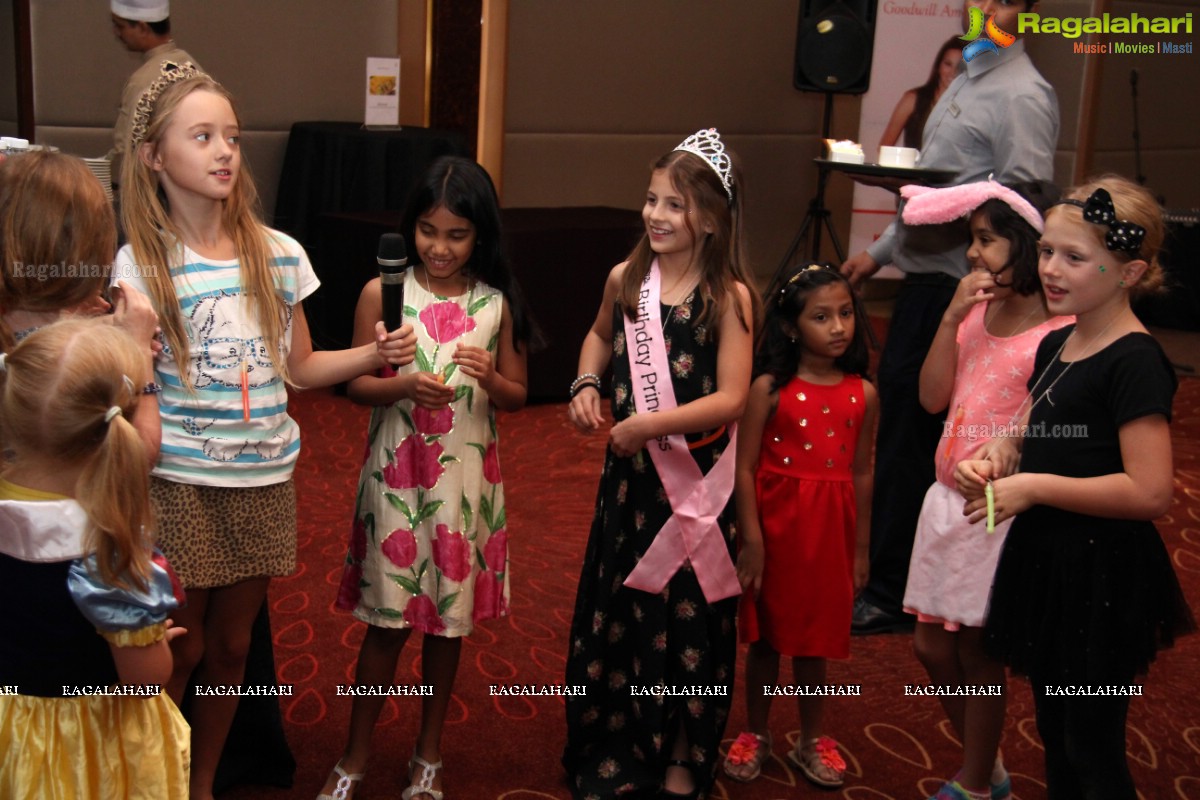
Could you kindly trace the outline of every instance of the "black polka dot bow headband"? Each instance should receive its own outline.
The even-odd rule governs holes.
[[[1063,200],[1062,203],[1076,206],[1082,209],[1083,219],[1090,223],[1104,226],[1108,229],[1105,233],[1105,244],[1108,250],[1116,252],[1123,252],[1135,257],[1139,252],[1147,231],[1141,226],[1128,220],[1118,220],[1110,193],[1105,188],[1097,188],[1085,202],[1072,199]]]

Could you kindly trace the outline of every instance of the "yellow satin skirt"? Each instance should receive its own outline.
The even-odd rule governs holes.
[[[190,762],[190,727],[165,692],[152,697],[124,697],[98,696],[51,698],[16,695],[0,695],[0,797],[16,800],[122,800],[133,797],[148,800],[187,800]]]

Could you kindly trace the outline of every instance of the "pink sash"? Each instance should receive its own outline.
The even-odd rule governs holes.
[[[702,474],[681,434],[673,434],[646,443],[673,512],[637,565],[624,582],[625,586],[653,593],[661,592],[683,564],[689,559],[708,603],[740,595],[742,591],[717,520],[732,493],[735,473],[736,427],[730,424],[730,441],[725,451],[707,475]],[[623,317],[636,412],[644,414],[677,407],[662,330],[660,306],[660,274],[656,260],[651,267],[640,291],[636,318]]]

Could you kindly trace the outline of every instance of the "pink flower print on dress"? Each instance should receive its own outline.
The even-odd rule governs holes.
[[[405,621],[412,627],[425,633],[434,634],[442,634],[445,630],[445,625],[438,613],[435,603],[428,595],[416,595],[411,598],[403,613]]]
[[[395,529],[383,542],[380,548],[382,552],[392,564],[400,568],[406,568],[411,567],[417,556],[417,544],[413,531],[404,529]]]
[[[501,483],[501,474],[498,456],[498,450],[496,442],[492,441],[488,446],[483,458],[483,474],[488,483],[493,484],[497,484]]]
[[[362,563],[356,562],[349,565],[344,569],[336,601],[336,607],[342,610],[352,610],[358,605],[361,595]]]
[[[467,315],[465,311],[455,302],[443,301],[426,306],[419,314],[419,319],[425,327],[428,335],[439,345],[453,341],[466,333],[474,330],[476,326],[475,320]]]
[[[490,570],[501,574],[505,571],[507,563],[507,531],[502,528],[491,534],[483,550],[484,559]]]
[[[360,562],[365,558],[366,552],[366,524],[364,520],[355,518],[352,528],[352,532],[349,550],[349,555],[352,562]]]
[[[676,618],[683,620],[688,620],[696,618],[696,606],[694,602],[685,599],[678,602],[675,608]]]
[[[466,581],[471,571],[471,547],[461,532],[453,532],[444,524],[437,524],[436,529],[436,536],[432,544],[434,563],[444,576],[456,582]]]
[[[412,419],[416,431],[426,436],[447,434],[452,430],[454,421],[454,411],[449,407],[433,410],[419,406],[415,406],[412,411]]]
[[[694,366],[694,357],[689,353],[685,352],[676,357],[671,363],[672,372],[676,378],[686,378],[692,373]]]
[[[428,445],[420,434],[405,438],[394,450],[395,462],[383,468],[383,477],[389,487],[402,489],[420,487],[428,489],[435,487],[444,470],[439,460],[444,451],[442,445],[436,441]]]
[[[504,597],[503,583],[494,572],[485,571],[477,573],[474,584],[474,595],[473,618],[476,621],[501,617],[508,613],[508,603]]]

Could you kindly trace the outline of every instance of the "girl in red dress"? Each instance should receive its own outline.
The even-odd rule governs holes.
[[[780,655],[791,656],[802,729],[787,757],[810,782],[829,789],[843,784],[845,765],[833,740],[823,735],[823,688],[828,658],[848,658],[853,594],[866,583],[870,511],[872,434],[878,402],[875,388],[863,378],[867,367],[866,318],[846,278],[827,266],[812,264],[798,268],[767,299],[766,325],[738,443],[735,491],[740,548],[737,571],[744,589],[738,630],[742,641],[750,643],[746,662],[747,710],[750,730],[736,738],[724,762],[725,774],[738,781],[756,779],[773,745],[768,723],[771,697],[762,690],[777,683]]]

